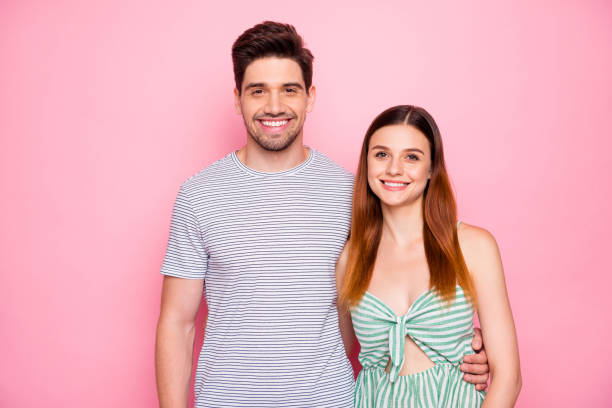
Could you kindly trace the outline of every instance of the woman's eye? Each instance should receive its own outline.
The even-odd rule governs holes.
[[[411,154],[407,156],[408,159],[414,161],[420,160],[418,156],[414,154]]]
[[[377,152],[375,155],[375,157],[385,157],[388,155],[384,152]]]

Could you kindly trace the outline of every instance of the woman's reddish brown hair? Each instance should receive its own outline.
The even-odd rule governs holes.
[[[351,235],[349,239],[347,269],[340,293],[340,303],[348,307],[356,305],[367,290],[372,274],[382,233],[382,216],[380,202],[378,198],[369,187],[367,177],[367,159],[370,139],[377,130],[386,126],[402,124],[415,127],[425,135],[429,142],[431,153],[431,177],[424,192],[423,207],[423,237],[426,257],[430,274],[430,286],[448,302],[454,299],[456,283],[462,287],[468,299],[475,304],[475,293],[473,283],[458,242],[456,203],[445,166],[442,144],[439,130],[433,118],[424,108],[408,105],[401,105],[387,109],[376,117],[366,132],[361,151],[354,189],[351,228]]]

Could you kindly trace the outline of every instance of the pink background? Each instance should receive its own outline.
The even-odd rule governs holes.
[[[443,131],[448,163],[464,221],[490,228],[500,244],[519,338],[524,385],[518,406],[605,407],[612,401],[609,376],[612,297],[610,293],[611,161],[612,63],[612,6],[607,1],[443,1],[423,2],[288,1],[226,2],[117,0],[92,2],[1,1],[0,7],[0,356],[0,407],[144,407],[156,405],[152,348],[162,279],[158,272],[165,249],[172,206],[179,185],[185,178],[244,143],[243,126],[232,105],[231,43],[243,30],[267,18],[294,23],[316,56],[314,82],[318,88],[318,102],[306,125],[305,141],[354,171],[361,139],[370,120],[385,107],[412,102],[430,109]]]

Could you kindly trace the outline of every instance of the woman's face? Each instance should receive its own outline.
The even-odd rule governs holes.
[[[422,197],[431,172],[431,158],[429,142],[424,134],[414,126],[400,124],[382,127],[373,134],[370,140],[367,158],[368,182],[371,189],[377,197],[381,200],[381,204],[389,206],[399,206],[412,204]]]

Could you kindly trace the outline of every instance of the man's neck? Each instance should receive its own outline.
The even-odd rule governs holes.
[[[310,149],[297,140],[288,147],[280,151],[269,151],[262,148],[255,142],[248,140],[246,145],[236,152],[237,157],[243,164],[251,169],[262,172],[279,172],[291,169],[298,166],[308,158]]]

